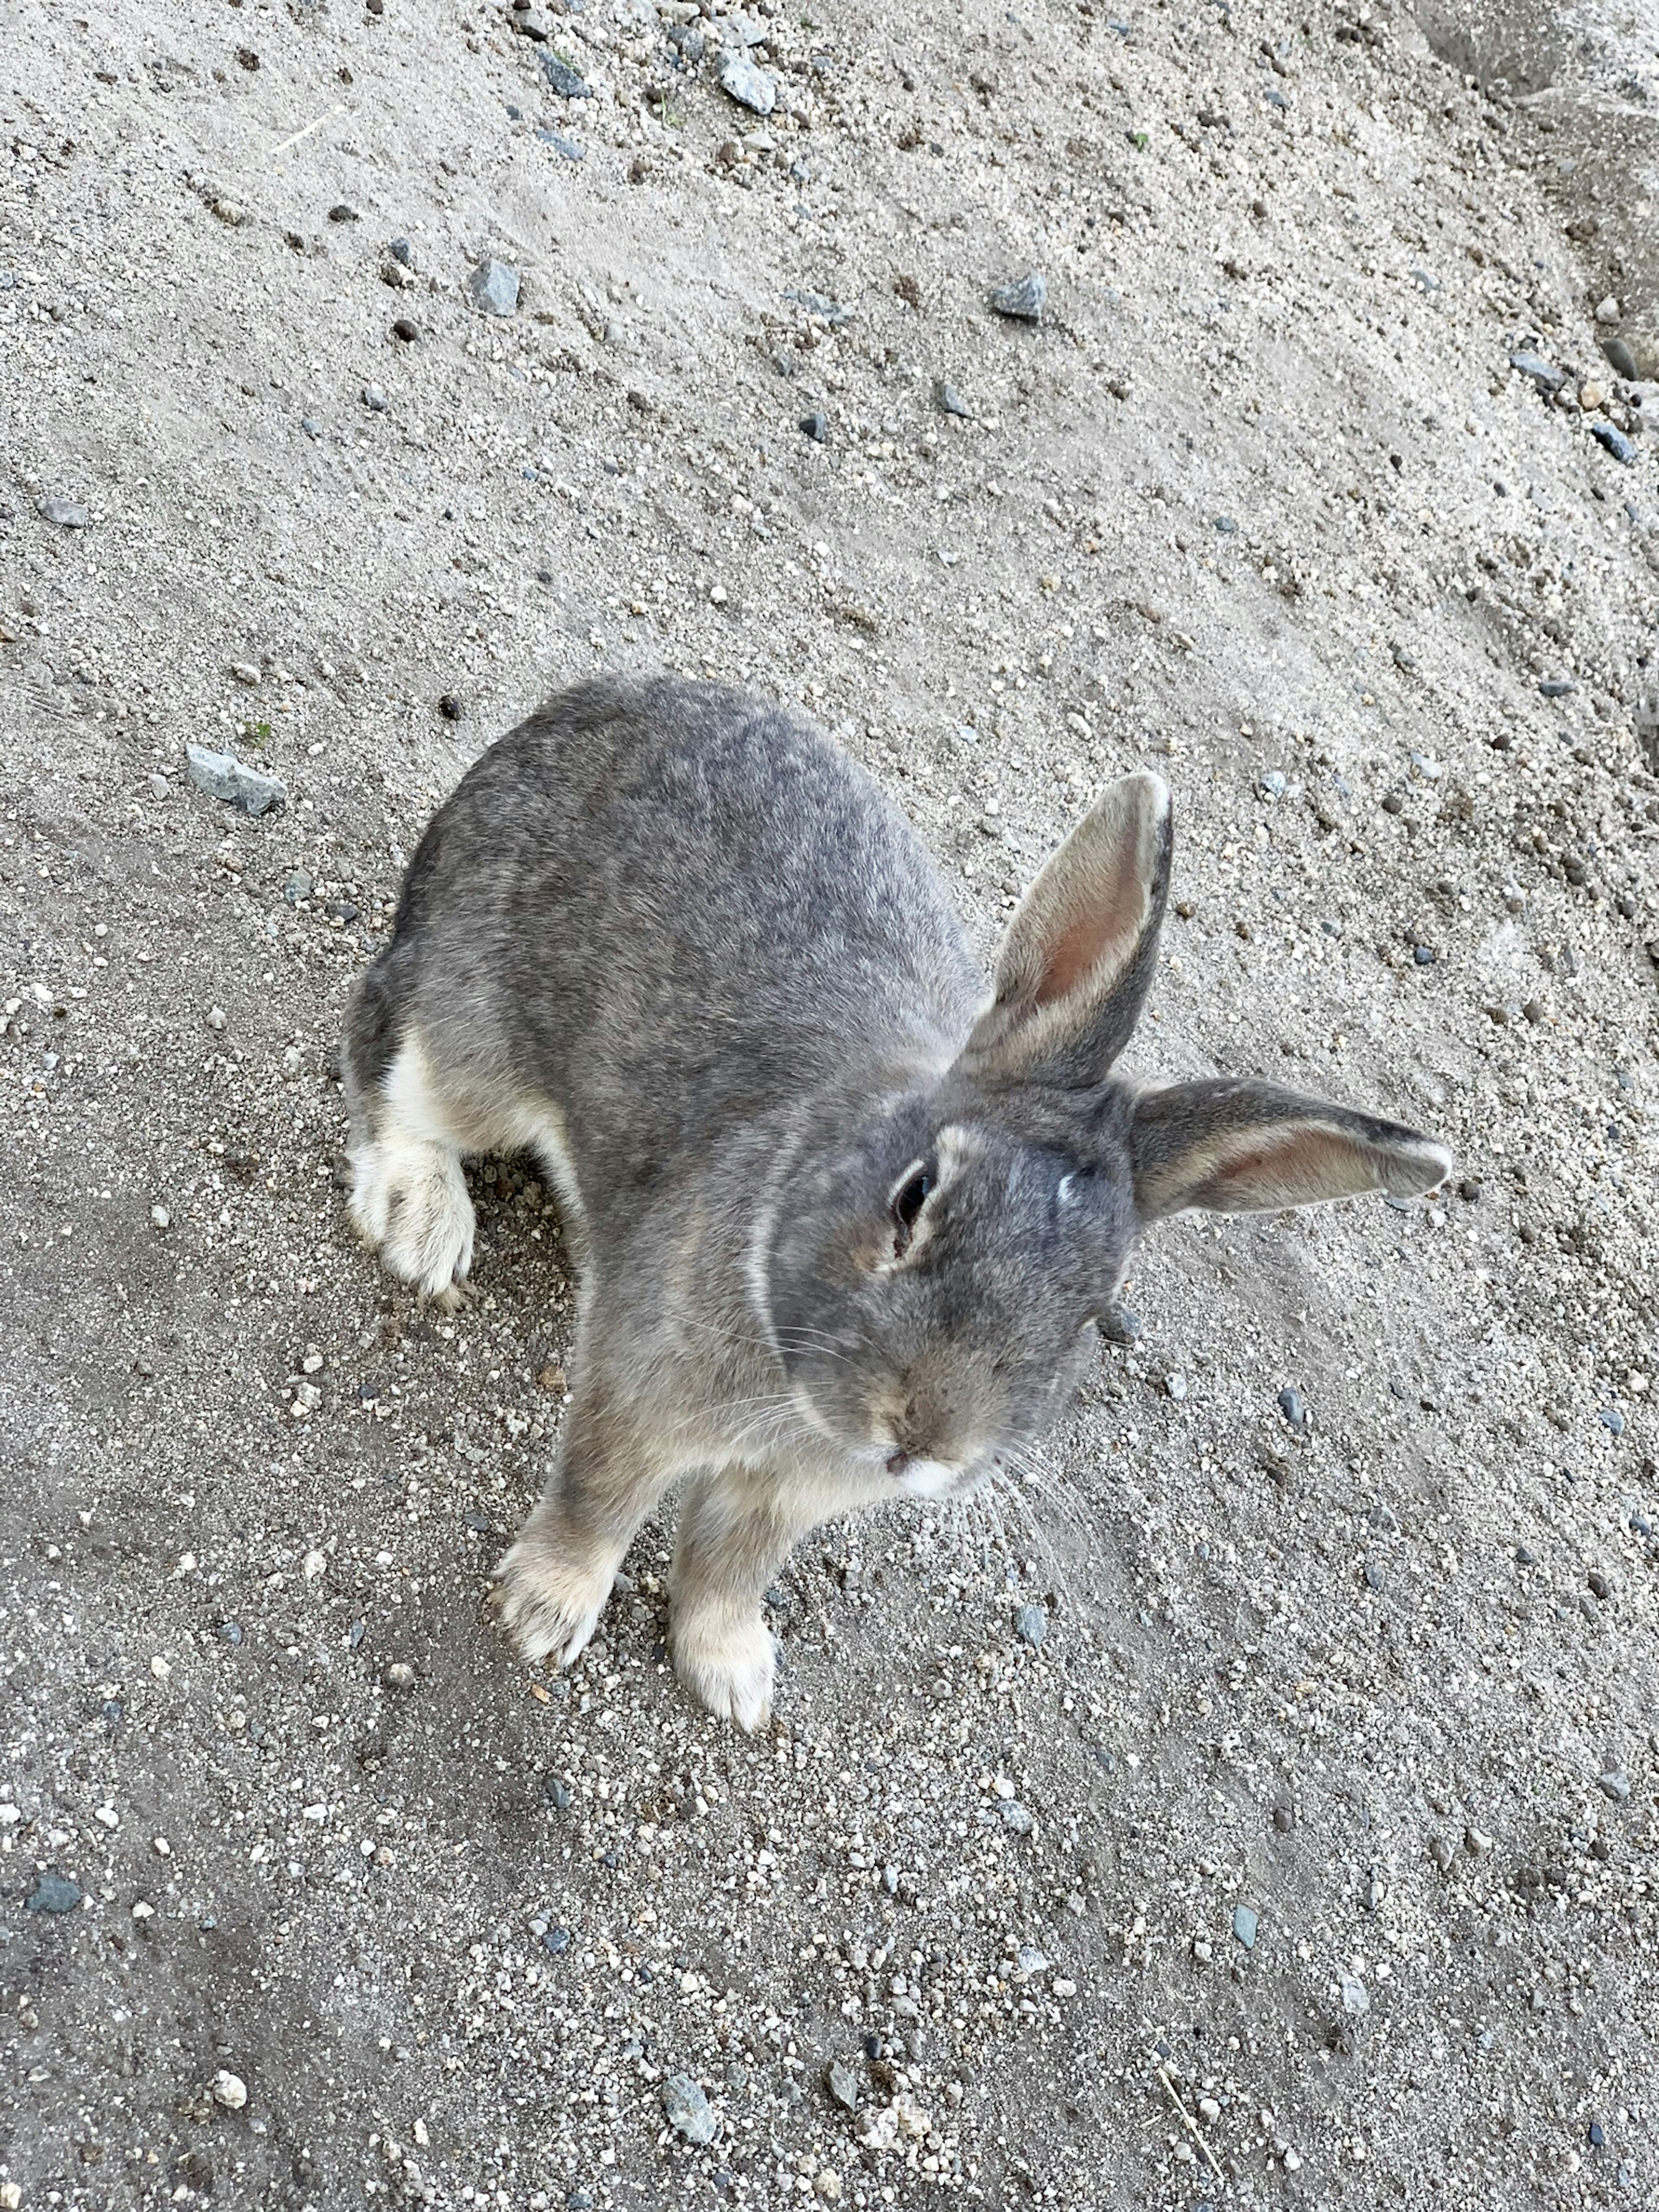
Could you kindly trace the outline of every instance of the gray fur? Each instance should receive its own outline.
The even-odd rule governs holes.
[[[1014,921],[989,994],[941,882],[910,826],[849,757],[798,715],[709,684],[595,681],[556,698],[481,757],[430,824],[406,875],[392,942],[362,981],[347,1022],[356,1218],[396,1271],[450,1298],[471,1256],[462,1152],[533,1146],[561,1194],[582,1275],[573,1402],[559,1468],[501,1571],[502,1612],[526,1656],[568,1662],[588,1638],[633,1531],[675,1479],[692,1474],[674,1570],[672,1644],[681,1674],[711,1708],[754,1728],[769,1710],[773,1660],[758,1600],[790,1542],[819,1519],[896,1496],[961,1494],[1057,1417],[1085,1364],[1142,1221],[1194,1204],[1231,1209],[1437,1182],[1449,1161],[1416,1132],[1261,1085],[1185,1085],[1139,1097],[1109,1073],[1150,988],[1171,859],[1167,792],[1146,775],[1113,785],[1045,869]]]

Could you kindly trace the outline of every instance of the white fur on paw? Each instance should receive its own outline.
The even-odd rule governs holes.
[[[455,1286],[469,1272],[472,1254],[476,1216],[459,1161],[452,1151],[427,1142],[372,1145],[353,1157],[354,1182],[349,1207],[353,1220],[368,1242],[377,1248],[388,1271],[416,1286],[426,1297],[451,1306],[459,1301]]]
[[[539,1534],[520,1537],[496,1569],[499,1605],[503,1624],[524,1659],[532,1662],[544,1662],[556,1668],[569,1667],[591,1639],[615,1577],[611,1565],[563,1554]]]
[[[671,1642],[674,1668],[690,1693],[720,1718],[729,1718],[751,1735],[764,1725],[770,1714],[775,1667],[775,1650],[771,1632],[757,1615],[736,1619],[727,1615],[704,1616],[674,1624]]]

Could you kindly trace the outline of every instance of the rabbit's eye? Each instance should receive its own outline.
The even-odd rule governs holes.
[[[895,1255],[902,1255],[910,1241],[915,1224],[936,1182],[931,1165],[922,1165],[908,1171],[890,1200],[890,1212],[896,1229]]]

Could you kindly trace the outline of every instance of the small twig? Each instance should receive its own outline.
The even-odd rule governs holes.
[[[295,132],[272,149],[270,158],[275,160],[319,129],[332,118],[345,112],[343,103],[337,103],[323,114]]]
[[[1188,2111],[1166,2065],[1159,2064],[1157,2069],[1158,2075],[1183,2125],[1216,2180],[1224,2185],[1225,2177],[1193,2117]]]

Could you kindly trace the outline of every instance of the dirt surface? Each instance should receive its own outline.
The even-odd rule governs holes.
[[[903,1],[679,23],[609,0],[514,31],[477,0],[58,9],[3,0],[0,210],[0,1150],[8,1205],[0,1279],[0,2207],[902,2203],[1572,2207],[1659,2196],[1659,1510],[1654,1103],[1659,1073],[1659,434],[1601,342],[1652,328],[1638,259],[1645,141],[1581,191],[1559,148],[1609,88],[1573,47],[1522,84],[1388,7]],[[1101,779],[1146,762],[1176,789],[1179,905],[1138,1069],[1270,1073],[1429,1127],[1460,1159],[1435,1202],[1162,1231],[1135,1268],[1140,1340],[1108,1351],[1017,1523],[897,1512],[805,1543],[774,1594],[785,1668],[770,1730],[751,1743],[691,1709],[663,1662],[665,1531],[652,1528],[571,1679],[527,1678],[492,1625],[487,1582],[557,1437],[574,1307],[554,1212],[523,1161],[478,1164],[477,1301],[455,1319],[422,1313],[352,1246],[341,1207],[337,1027],[423,818],[476,752],[559,683],[597,667],[668,665],[808,701],[915,817],[988,951],[1018,889]],[[286,802],[255,819],[191,783],[187,742],[280,776]],[[745,38],[777,104],[764,122],[720,88],[724,52]],[[519,272],[511,317],[478,312],[468,276],[489,256]],[[989,289],[1035,268],[1047,281],[1040,323],[994,313]]]

